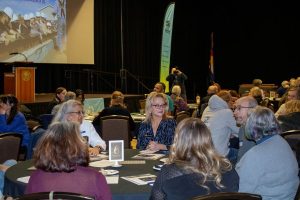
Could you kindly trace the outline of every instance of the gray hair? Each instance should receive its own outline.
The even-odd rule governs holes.
[[[76,99],[76,94],[74,92],[70,91],[68,91],[65,96],[64,99],[64,101],[67,101],[72,99]]]
[[[279,124],[272,110],[266,107],[261,106],[257,106],[256,108],[252,110],[247,120],[245,128],[245,134],[247,138],[253,140],[257,141],[267,136],[279,134],[281,131]]]
[[[255,98],[251,96],[245,96],[243,97],[242,97],[236,100],[236,104],[238,101],[239,103],[246,102],[247,102],[248,105],[246,106],[253,108],[257,106],[258,104]]]
[[[69,100],[63,103],[62,104],[59,109],[55,116],[54,117],[52,121],[52,123],[55,122],[62,122],[67,121],[67,119],[66,117],[69,112],[72,112],[75,106],[79,106],[83,108],[83,106],[81,102],[76,100],[71,100],[73,99]]]
[[[178,96],[180,96],[181,92],[181,87],[178,85],[174,85],[172,89],[172,93]]]

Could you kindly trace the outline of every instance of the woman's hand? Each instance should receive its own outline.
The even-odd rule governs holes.
[[[89,152],[90,156],[95,156],[100,154],[100,151],[98,147],[92,147],[94,148],[89,148]]]
[[[0,114],[6,114],[6,111],[3,105],[5,103],[0,103]]]
[[[166,150],[167,150],[166,146],[163,144],[158,143],[153,141],[150,141],[147,147],[147,149],[149,149],[153,151]]]

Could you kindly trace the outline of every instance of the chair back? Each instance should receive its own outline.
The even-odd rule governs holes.
[[[184,119],[187,118],[191,117],[191,116],[190,112],[186,111],[180,111],[182,112],[178,112],[175,117],[177,124]]]
[[[31,134],[31,139],[29,147],[27,153],[26,159],[30,159],[32,158],[35,147],[37,144],[40,138],[42,137],[46,130],[42,129],[43,128],[39,128],[37,129],[33,132]]]
[[[192,199],[194,200],[262,200],[262,198],[260,195],[256,194],[247,193],[235,192],[221,192],[219,193],[215,193],[207,195],[198,196],[194,198]]]
[[[294,200],[299,200],[300,198],[300,185],[299,183],[298,187]]]
[[[17,133],[10,132],[8,133],[4,133],[0,134],[0,163],[2,163],[10,159],[18,160],[20,148],[21,148],[22,139],[22,135]]]
[[[124,148],[129,148],[130,146],[130,139],[129,122],[129,118],[128,116],[114,115],[108,115],[110,116],[105,116],[100,118],[101,123],[101,127],[102,139],[107,142],[107,147],[108,145],[109,140],[124,140]]]
[[[80,194],[68,192],[40,192],[38,193],[26,194],[19,197],[15,198],[15,200],[42,200],[40,199],[49,200],[57,199],[72,200],[92,200],[96,199],[93,197],[85,196]]]
[[[146,99],[140,99],[139,102],[139,108],[141,109],[145,109],[146,101]]]
[[[300,167],[300,130],[290,130],[282,133],[281,136],[288,142],[291,147],[291,148],[294,152],[298,162],[298,166]]]
[[[46,130],[51,122],[52,122],[52,120],[54,116],[53,114],[41,114],[39,117],[39,118],[41,122],[42,128]]]

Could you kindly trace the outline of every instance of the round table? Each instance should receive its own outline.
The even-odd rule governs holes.
[[[116,169],[119,170],[119,180],[118,184],[109,184],[114,200],[127,200],[143,200],[149,199],[151,190],[151,186],[147,185],[137,185],[133,183],[126,181],[120,177],[126,176],[130,176],[149,173],[152,174],[157,175],[157,171],[153,170],[153,166],[161,162],[157,160],[146,160],[146,164],[125,164],[121,167]],[[15,165],[11,167],[6,171],[5,175],[5,179],[4,194],[16,197],[24,194],[27,184],[16,180],[19,179],[17,178],[28,176],[32,173],[32,170],[27,169],[33,166],[33,160],[26,160]],[[125,149],[124,154],[125,160],[135,160],[131,158],[138,154],[140,150],[130,149]]]

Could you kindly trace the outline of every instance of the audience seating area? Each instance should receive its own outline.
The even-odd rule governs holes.
[[[10,159],[19,160],[19,153],[21,146],[22,139],[22,135],[17,133],[2,133],[4,134],[0,134],[0,163],[2,163],[5,161]]]
[[[266,92],[266,97],[270,97],[269,96],[270,91],[276,91],[278,87],[274,84],[263,84],[259,87],[262,89]],[[242,96],[244,95],[242,94],[248,93],[253,86],[254,88],[254,85],[252,84],[242,84],[238,86],[240,87],[239,88],[238,93]]]

